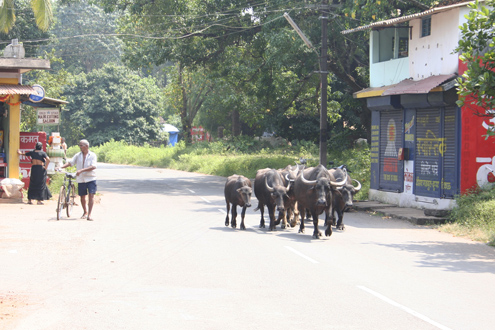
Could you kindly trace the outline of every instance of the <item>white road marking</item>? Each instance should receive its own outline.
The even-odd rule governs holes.
[[[196,192],[190,189],[186,189],[189,191],[194,194]]]
[[[201,199],[208,203],[212,203],[211,202],[203,197],[199,196]]]
[[[451,330],[451,328],[449,328],[432,320],[426,316],[419,313],[390,299],[366,287],[362,286],[357,287],[361,289],[388,303],[403,310],[404,311],[430,324],[440,329],[445,330]]]
[[[218,209],[221,213],[226,214],[226,211],[222,209]]]
[[[288,246],[285,246],[285,248],[286,248],[292,252],[300,256],[313,263],[317,264],[319,262],[309,257],[294,249]]]

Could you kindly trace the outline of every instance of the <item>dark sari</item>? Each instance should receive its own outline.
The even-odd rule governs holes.
[[[28,200],[49,200],[52,196],[46,184],[47,178],[47,173],[45,168],[41,165],[31,165],[31,171],[30,180],[28,192]],[[26,152],[26,156],[30,156],[31,158],[41,160],[44,162],[46,157],[47,156],[45,152],[40,152],[32,151],[27,153]]]

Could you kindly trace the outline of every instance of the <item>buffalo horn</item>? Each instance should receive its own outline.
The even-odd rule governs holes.
[[[345,185],[347,181],[347,178],[345,178],[341,181],[337,181],[339,182],[333,181],[331,179],[330,183],[332,187],[341,187]]]
[[[314,180],[310,181],[305,179],[304,176],[304,172],[301,172],[301,179],[304,184],[309,185],[315,186],[317,182],[318,181]]]
[[[265,179],[265,183],[266,187],[270,193],[274,192],[274,188],[269,186],[267,180],[266,176]]]
[[[357,182],[358,186],[357,184],[357,187],[354,187],[354,189],[356,193],[360,191],[362,187],[360,182],[357,180],[353,179],[353,181]]]

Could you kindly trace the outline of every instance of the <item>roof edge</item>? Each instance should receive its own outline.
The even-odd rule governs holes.
[[[475,3],[475,1],[469,1],[441,7],[432,8],[423,12],[418,13],[405,16],[399,17],[377,22],[355,28],[346,30],[339,32],[343,35],[361,31],[383,27],[388,27],[392,26],[415,19],[449,10],[454,8],[466,6],[470,4]],[[484,0],[479,0],[479,2],[484,2]]]

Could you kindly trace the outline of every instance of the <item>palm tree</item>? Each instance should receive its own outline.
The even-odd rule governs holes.
[[[30,0],[36,21],[36,24],[40,30],[46,32],[49,28],[53,20],[53,15],[51,1],[49,0]],[[0,0],[0,31],[6,33],[13,27],[16,19],[14,5],[14,0]]]

